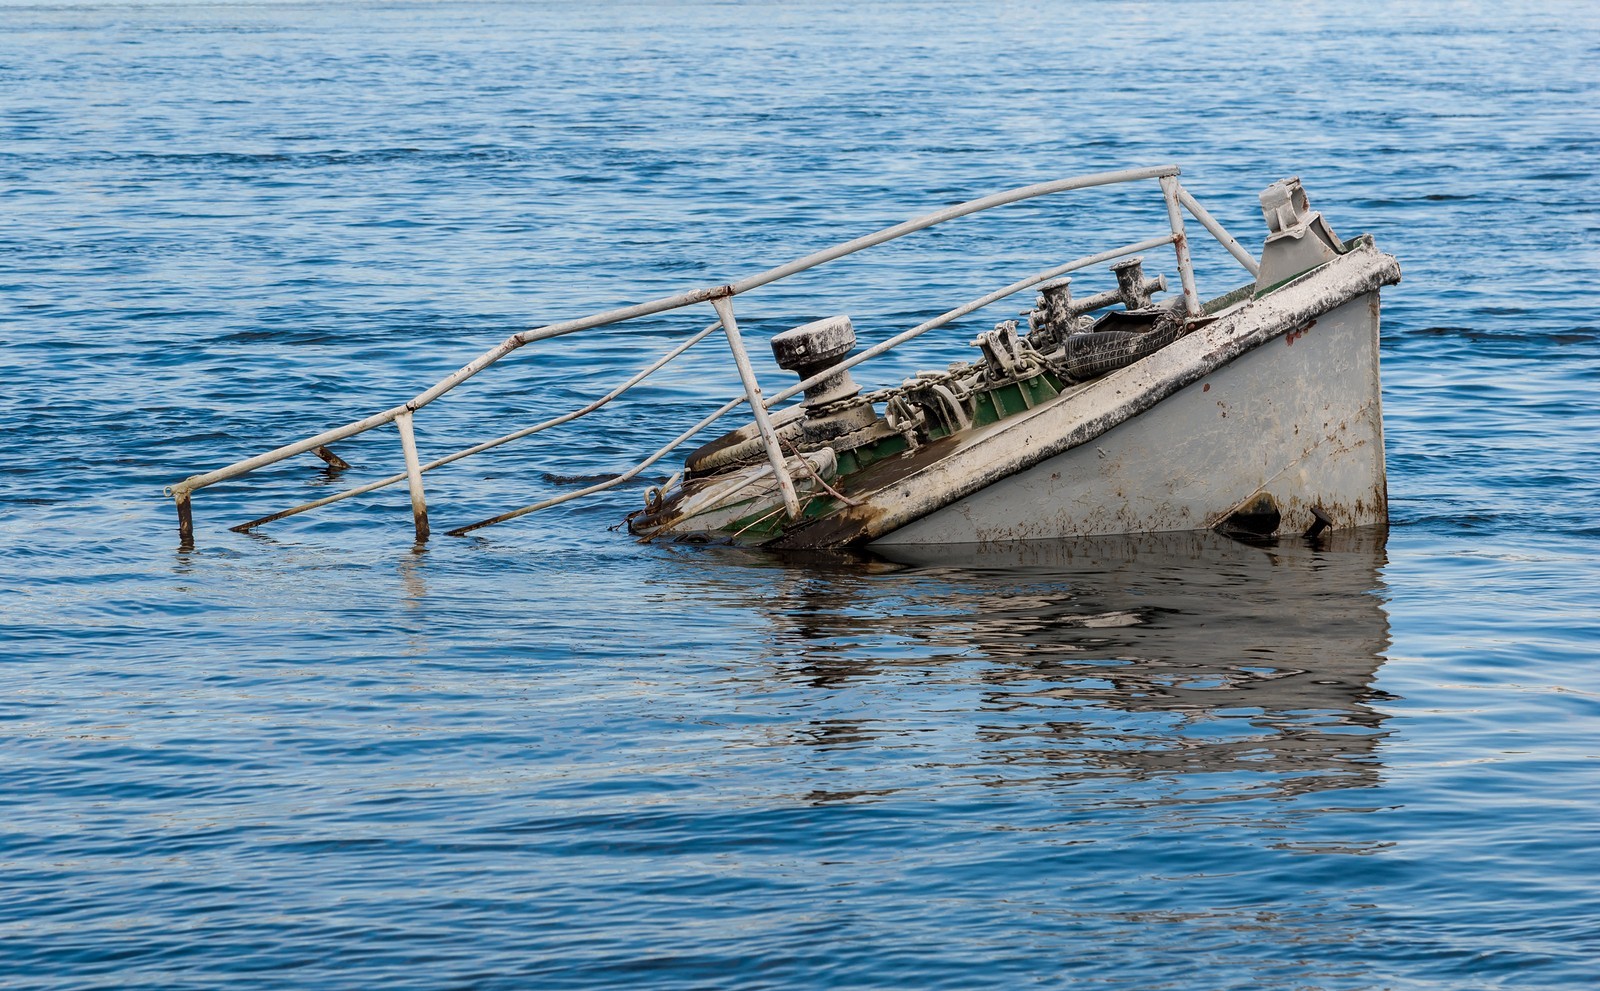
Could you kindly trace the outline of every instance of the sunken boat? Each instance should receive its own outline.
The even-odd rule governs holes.
[[[391,485],[408,486],[416,539],[431,535],[424,474],[483,451],[559,426],[609,403],[710,335],[725,339],[744,391],[637,464],[603,481],[448,530],[459,536],[629,482],[702,436],[717,420],[747,406],[749,423],[701,445],[624,520],[637,539],[801,549],[991,543],[1118,534],[1211,529],[1266,537],[1385,524],[1387,505],[1378,354],[1380,288],[1400,281],[1399,264],[1367,235],[1341,241],[1294,177],[1274,182],[1259,194],[1266,230],[1259,253],[1248,251],[1181,185],[1177,166],[1157,166],[1040,183],[957,204],[744,279],[520,332],[403,404],[170,486],[183,543],[193,543],[191,496],[198,490],[306,453],[343,465],[329,445],[393,423],[404,469],[233,527],[243,531]],[[758,381],[733,309],[739,295],[843,256],[967,215],[1027,199],[1083,188],[1150,181],[1158,183],[1167,221],[1160,233],[1041,270],[862,349],[848,314],[807,322],[769,339],[776,363],[800,379],[766,396]],[[420,454],[412,419],[431,402],[528,344],[669,311],[710,306],[716,319],[630,378],[583,407],[429,460]],[[977,335],[968,354],[937,371],[917,371],[894,386],[864,391],[852,370],[930,331],[1032,289],[1034,307]],[[1202,296],[1195,283],[1185,216],[1207,230],[1248,274],[1219,295]],[[1111,288],[1078,294],[1071,275],[1103,266]],[[1171,249],[1179,284],[1145,270],[1157,249]]]

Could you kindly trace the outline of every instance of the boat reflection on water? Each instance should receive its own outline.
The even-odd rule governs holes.
[[[910,746],[942,766],[958,765],[994,784],[1116,778],[1123,799],[1142,800],[1128,782],[1165,783],[1151,801],[1191,801],[1279,795],[1376,784],[1383,715],[1372,703],[1388,697],[1373,685],[1390,637],[1380,570],[1386,562],[1384,531],[1369,529],[1251,544],[1206,531],[975,547],[903,547],[865,569],[789,568],[771,606],[783,676],[830,692],[831,703],[788,742],[833,749]],[[916,743],[917,732],[944,740],[937,745]]]

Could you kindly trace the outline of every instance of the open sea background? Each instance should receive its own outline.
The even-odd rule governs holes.
[[[1593,988],[1600,969],[1600,322],[1600,5],[1576,3],[617,3],[0,4],[0,620],[0,988],[923,988],[1334,989]],[[1294,173],[1342,237],[1370,230],[1406,273],[1385,298],[1383,357],[1392,530],[1258,548],[1200,535],[1087,541],[1004,560],[953,552],[911,565],[638,545],[609,527],[642,501],[639,486],[462,538],[413,547],[403,486],[240,536],[227,526],[400,466],[392,428],[337,448],[357,466],[336,480],[309,456],[196,495],[197,545],[180,550],[163,485],[401,401],[518,329],[733,278],[955,201],[1051,177],[1165,161],[1236,235],[1260,244],[1259,189]],[[1049,264],[1158,231],[1165,217],[1151,183],[1049,198],[964,220],[738,300],[747,339],[842,311],[869,342]],[[715,338],[628,400],[570,428],[427,476],[436,533],[621,470],[737,390]],[[522,351],[417,417],[424,458],[583,404],[713,317],[710,308]],[[1029,303],[1019,296],[860,376],[873,387],[965,355],[971,335]],[[1202,231],[1195,242],[1202,291],[1216,296],[1244,278]]]

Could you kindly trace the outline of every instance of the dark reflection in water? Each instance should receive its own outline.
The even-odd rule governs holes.
[[[865,567],[819,571],[815,560],[788,572],[770,606],[779,656],[792,661],[781,674],[818,690],[858,691],[898,670],[926,682],[929,706],[949,705],[973,741],[967,753],[991,772],[985,783],[1034,785],[1122,779],[1125,801],[1213,801],[1375,785],[1380,771],[1375,752],[1385,716],[1372,705],[1387,696],[1373,685],[1390,637],[1382,581],[1385,535],[1363,530],[1313,542],[1297,539],[1255,546],[1210,533],[1181,533],[986,547],[895,548]],[[884,718],[866,699],[858,715],[833,714],[808,721],[793,742],[829,749],[875,746],[907,727],[907,718]],[[1126,788],[1127,781],[1165,784],[1149,792]]]

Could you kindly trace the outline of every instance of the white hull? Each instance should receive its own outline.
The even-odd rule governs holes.
[[[1302,533],[1314,526],[1316,506],[1332,526],[1342,528],[1385,523],[1387,504],[1378,366],[1378,308],[1375,290],[1338,306],[1303,329],[1270,340],[1087,443],[1004,479],[877,539],[877,545],[973,543],[1212,528],[1267,495],[1280,515],[1277,525],[1261,533]]]

